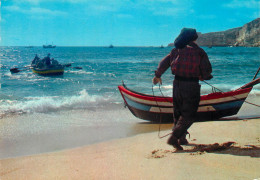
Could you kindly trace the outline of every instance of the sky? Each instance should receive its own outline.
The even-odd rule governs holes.
[[[183,27],[194,28],[199,32],[204,33],[221,31],[241,26],[255,19],[260,17],[260,0],[0,0],[0,46],[41,46],[44,44],[54,44],[58,46],[108,46],[112,44],[115,46],[158,46],[162,45],[166,46],[170,43],[172,43]]]

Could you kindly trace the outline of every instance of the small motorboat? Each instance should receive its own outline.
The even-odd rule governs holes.
[[[253,87],[255,85],[260,83],[260,77],[243,86],[235,90],[227,92],[217,92],[211,93],[207,95],[202,95],[201,98],[197,114],[198,116],[197,122],[202,121],[206,121],[219,120],[220,118],[237,114]],[[120,92],[126,105],[129,109],[133,115],[141,119],[154,122],[173,122],[173,98],[171,97],[156,96],[143,94],[129,89],[123,84],[123,85],[118,86]]]
[[[48,76],[59,75],[63,75],[64,73],[64,66],[62,65],[57,65],[55,66],[45,67],[41,68],[37,67],[33,67],[32,70],[33,72],[39,74],[39,75]]]

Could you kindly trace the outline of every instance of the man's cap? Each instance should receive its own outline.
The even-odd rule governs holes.
[[[183,28],[177,38],[175,39],[174,44],[177,49],[181,49],[185,47],[191,42],[196,40],[198,37],[196,30],[197,29],[189,28]]]

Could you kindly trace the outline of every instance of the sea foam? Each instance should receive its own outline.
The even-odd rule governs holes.
[[[29,97],[25,98],[22,100],[1,100],[0,109],[0,115],[3,116],[10,114],[36,113],[45,113],[56,112],[64,110],[81,109],[91,109],[102,106],[102,104],[106,104],[110,102],[111,102],[109,97],[105,97],[97,95],[89,95],[87,91],[85,89],[81,91],[76,95],[67,97],[52,96],[38,97]]]

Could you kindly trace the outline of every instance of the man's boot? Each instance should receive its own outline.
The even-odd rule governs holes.
[[[180,145],[188,145],[189,143],[186,138],[186,134],[188,133],[186,133],[180,137],[178,141]]]
[[[177,149],[175,150],[183,150],[182,146],[180,146],[179,142],[178,144],[178,140],[174,135],[170,135],[172,136],[168,139],[167,144],[171,145],[175,148]]]

